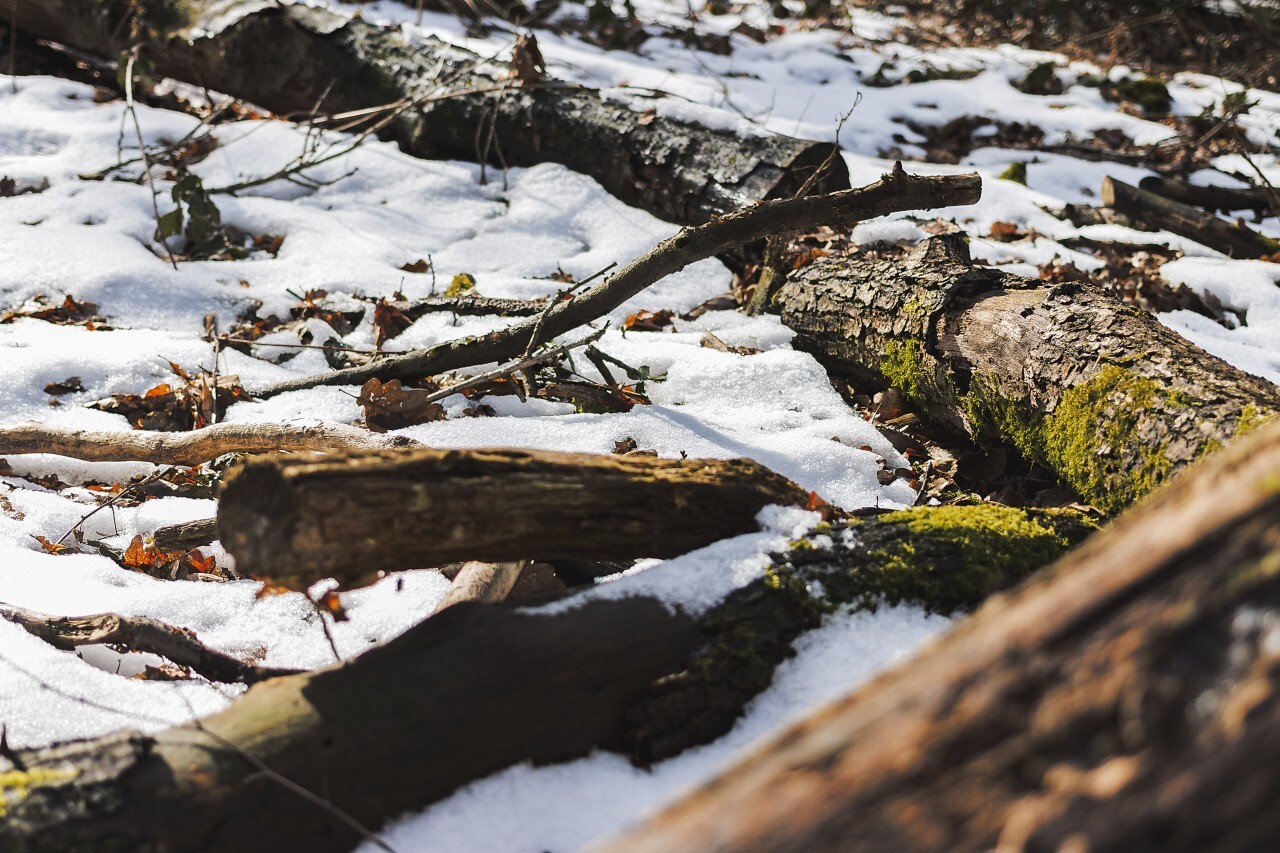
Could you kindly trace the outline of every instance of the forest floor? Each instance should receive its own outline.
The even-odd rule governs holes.
[[[374,140],[289,179],[212,197],[233,237],[217,258],[170,261],[155,236],[156,214],[171,211],[174,174],[157,165],[157,197],[140,174],[135,126],[109,79],[32,48],[46,71],[73,67],[74,81],[45,73],[0,79],[0,427],[31,421],[81,430],[190,425],[183,391],[211,372],[251,387],[326,371],[336,349],[400,351],[491,331],[510,320],[429,313],[404,327],[378,320],[378,299],[399,304],[470,283],[484,296],[532,300],[642,253],[677,228],[613,199],[592,180],[555,164],[508,170],[415,159]],[[914,174],[982,173],[984,197],[976,206],[894,215],[857,226],[853,244],[907,244],[956,225],[968,235],[974,259],[1034,278],[1084,277],[1112,286],[1199,346],[1247,371],[1280,383],[1280,262],[1233,259],[1186,238],[1083,217],[1107,176],[1135,185],[1146,176],[1175,173],[1197,186],[1280,185],[1280,95],[1190,71],[1168,77],[1154,103],[1130,83],[1142,73],[1014,47],[939,47],[913,43],[911,21],[857,9],[832,22],[779,18],[757,3],[713,15],[699,3],[636,0],[635,18],[589,19],[586,7],[566,2],[537,36],[551,75],[601,89],[641,109],[724,127],[839,142],[855,186],[873,181],[900,160]],[[646,375],[634,388],[647,402],[626,412],[584,413],[570,403],[495,395],[446,398],[443,417],[400,430],[432,447],[516,446],[604,453],[634,447],[666,457],[751,457],[845,509],[912,506],[929,482],[881,433],[870,409],[853,407],[774,315],[751,317],[721,302],[693,311],[735,287],[731,270],[712,259],[662,281],[612,313],[598,348]],[[207,645],[273,667],[321,667],[396,635],[432,611],[449,582],[434,570],[402,572],[340,597],[346,620],[334,622],[301,593],[276,593],[257,581],[229,579],[229,556],[215,543],[183,558],[206,582],[158,577],[172,565],[144,547],[158,526],[213,516],[209,474],[138,463],[89,463],[44,454],[0,457],[0,604],[66,616],[107,611],[148,616],[195,631]],[[716,772],[748,743],[906,656],[950,623],[915,607],[833,616],[808,636],[729,736],[644,771],[609,753],[551,767],[515,767],[472,785],[384,833],[396,850],[572,850],[621,830]],[[159,658],[97,646],[64,653],[0,619],[0,719],[9,746],[36,746],[128,728],[154,731],[224,707],[242,690],[182,674]],[[229,120],[203,124],[204,93],[165,83],[135,114],[141,139],[215,188],[274,173],[294,160],[342,150],[350,139],[235,107]],[[766,510],[763,529],[665,562],[650,560],[595,585],[589,595],[655,594],[694,610],[762,574],[771,554],[818,521],[814,512]],[[364,425],[379,418],[353,386],[291,392],[265,401],[232,398],[221,421]],[[326,5],[502,57],[515,42],[509,29],[470,30],[450,16],[388,2]],[[1280,239],[1280,219],[1235,211],[1263,235]],[[582,359],[570,369],[598,381],[597,369]],[[813,234],[815,246],[844,235]]]

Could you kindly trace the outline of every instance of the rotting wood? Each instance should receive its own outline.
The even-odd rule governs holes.
[[[163,465],[198,465],[226,454],[287,451],[337,452],[358,449],[401,448],[420,446],[417,441],[406,436],[379,436],[357,428],[338,425],[303,425],[268,423],[221,423],[188,432],[149,431],[141,430],[115,432],[69,429],[33,423],[0,428],[0,454],[8,455],[41,453],[59,455],[89,461],[137,461]]]
[[[234,558],[237,571],[302,588],[329,575],[349,584],[375,571],[428,567],[461,560],[500,562],[530,558],[551,561],[561,558],[611,560],[645,556],[669,558],[725,537],[756,530],[755,516],[766,504],[806,505],[809,492],[750,460],[666,459],[521,450],[432,450],[357,452],[339,457],[271,457],[247,461],[226,472],[218,513],[219,539]]]
[[[17,4],[20,26],[27,32],[113,58],[132,46],[130,32],[152,32],[152,57],[160,73],[251,101],[281,114],[309,115],[317,106],[327,114],[346,114],[399,103],[401,110],[383,130],[408,153],[428,158],[486,159],[496,166],[558,162],[594,178],[612,195],[670,221],[694,224],[760,199],[789,196],[827,159],[834,146],[768,134],[744,135],[641,112],[591,90],[557,81],[520,86],[504,64],[431,37],[409,40],[399,28],[383,28],[305,5],[279,6],[241,0],[163,0],[146,4],[121,4],[111,0],[0,0],[0,13],[7,19]],[[848,188],[847,170],[838,156],[815,190]],[[370,118],[391,116],[384,110]]]
[[[1156,496],[1013,594],[995,598],[920,657],[786,729],[670,809],[602,848],[610,853],[664,851],[893,851],[1078,850],[1245,851],[1271,849],[1280,831],[1280,671],[1276,651],[1280,589],[1276,544],[1280,537],[1280,423],[1268,426],[1185,473]]]
[[[1147,228],[1155,230],[1166,230],[1194,241],[1233,257],[1249,259],[1280,252],[1280,242],[1257,233],[1240,222],[1230,223],[1212,214],[1191,206],[1108,177],[1103,179],[1102,196],[1104,204]]]
[[[286,381],[251,392],[258,398],[324,385],[362,384],[371,378],[405,380],[496,361],[500,362],[520,357],[538,328],[542,339],[547,341],[603,316],[653,284],[691,264],[770,235],[805,232],[824,225],[839,228],[896,211],[976,203],[981,195],[981,179],[976,173],[948,176],[909,176],[898,163],[883,179],[867,186],[818,196],[768,201],[738,210],[708,223],[680,231],[579,296],[558,304],[543,314],[477,338],[456,340],[364,365]]]
[[[481,603],[496,603],[504,600],[515,586],[524,570],[528,567],[530,561],[520,561],[497,563],[471,561],[464,564],[454,579],[450,587],[435,609],[436,614],[450,607],[466,601],[473,601]]]
[[[824,545],[801,539],[785,561],[698,616],[647,597],[587,601],[549,613],[467,602],[451,607],[341,666],[258,684],[222,713],[150,736],[128,732],[40,749],[9,750],[1,755],[0,847],[7,852],[165,849],[247,853],[296,849],[338,853],[361,840],[348,821],[372,828],[514,763],[564,761],[601,748],[621,751],[644,763],[722,735],[790,653],[793,641],[837,606],[874,607],[882,600],[917,603],[940,614],[968,608],[1060,554],[1090,529],[1071,514],[980,506],[905,511],[851,522],[857,535],[844,536],[839,526],[823,530]],[[281,777],[311,793],[308,800],[281,785]]]
[[[156,654],[215,682],[253,684],[272,678],[297,674],[298,670],[264,667],[237,658],[203,644],[192,631],[167,624],[151,618],[113,613],[104,613],[82,616],[53,616],[0,603],[0,617],[14,623],[58,649],[74,652],[79,646],[94,645],[120,646],[130,651]]]
[[[964,239],[944,235],[927,240],[905,258],[878,259],[857,255],[826,256],[792,274],[777,296],[783,321],[797,333],[794,346],[814,353],[834,372],[849,378],[859,389],[894,385],[929,419],[984,443],[999,442],[1048,467],[1085,500],[1110,514],[1125,508],[1180,469],[1280,411],[1280,389],[1211,356],[1154,319],[1099,288],[1076,282],[1050,284],[971,264]]]

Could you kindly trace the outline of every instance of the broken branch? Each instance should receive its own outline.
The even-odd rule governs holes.
[[[770,235],[804,232],[823,225],[847,229],[859,221],[895,212],[975,203],[981,196],[981,180],[977,174],[946,176],[908,176],[898,163],[892,172],[869,186],[821,195],[761,202],[696,227],[686,228],[623,267],[619,272],[572,301],[556,305],[546,314],[479,337],[451,341],[425,350],[417,350],[367,365],[285,381],[251,393],[262,398],[324,385],[359,385],[374,377],[384,381],[445,372],[475,365],[520,357],[542,321],[541,334],[550,340],[608,313],[656,282],[696,262]]]

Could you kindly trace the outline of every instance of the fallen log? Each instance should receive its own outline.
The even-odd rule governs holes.
[[[806,505],[810,493],[750,460],[683,460],[501,449],[356,453],[337,457],[273,457],[248,461],[225,473],[218,511],[219,540],[235,559],[236,571],[301,588],[328,576],[350,583],[376,571],[436,566],[462,560],[504,562],[529,558],[555,562],[559,558],[612,560],[636,557],[673,557],[723,538],[758,529],[754,517],[766,504]]]
[[[919,603],[941,614],[968,608],[1064,552],[1090,530],[1072,514],[982,506],[911,510],[852,522],[855,537],[831,527],[823,545],[802,541],[794,557],[696,617],[647,596],[586,603],[548,613],[464,602],[344,664],[256,685],[222,713],[150,736],[128,732],[39,749],[0,750],[0,849],[10,852],[158,849],[249,852],[282,850],[346,851],[386,820],[444,797],[460,786],[523,760],[543,763],[574,758],[599,748],[619,750],[641,761],[663,757],[722,734],[790,652],[793,640],[838,606],[874,607],[882,601]]]
[[[0,454],[53,454],[89,461],[138,461],[161,465],[198,465],[223,455],[288,451],[336,452],[359,449],[419,447],[419,442],[405,436],[380,436],[358,428],[336,425],[298,425],[271,423],[250,424],[222,423],[187,432],[135,430],[118,432],[69,429],[37,424],[0,427]]]
[[[813,713],[662,814],[603,848],[608,851],[885,851],[1084,850],[1239,851],[1271,849],[1280,832],[1280,677],[1276,641],[1280,585],[1275,544],[1280,538],[1280,426],[1273,423],[1196,467],[1014,594],[993,600],[912,663],[875,680],[835,706]]]
[[[1204,352],[1151,317],[1098,288],[1077,282],[1050,284],[972,265],[963,239],[947,235],[927,240],[904,259],[873,259],[860,255],[824,257],[792,274],[777,296],[783,321],[797,333],[794,346],[811,352],[858,387],[895,386],[930,420],[984,443],[999,442],[1048,467],[1082,498],[1107,513],[1119,512],[1182,468],[1280,411],[1280,389]]]
[[[1239,222],[1231,223],[1197,208],[1130,185],[1106,176],[1102,184],[1102,197],[1105,205],[1128,217],[1144,228],[1169,231],[1236,258],[1254,258],[1280,252],[1280,241],[1261,235]]]
[[[113,58],[143,39],[159,73],[254,102],[282,115],[309,115],[318,108],[330,114],[348,114],[391,105],[391,109],[368,113],[373,120],[389,119],[382,131],[408,153],[421,157],[478,160],[505,167],[557,162],[595,178],[612,195],[670,221],[694,224],[761,199],[791,196],[822,165],[828,167],[813,189],[828,192],[849,187],[847,169],[832,145],[773,135],[746,136],[650,113],[645,116],[590,89],[553,81],[520,83],[506,65],[431,37],[409,40],[399,28],[383,28],[306,5],[280,7],[250,0],[164,0],[146,5],[99,0],[0,0],[0,12],[7,21],[12,13],[25,32]]]
[[[1214,211],[1228,212],[1244,210],[1251,210],[1260,215],[1266,215],[1277,209],[1278,202],[1273,192],[1261,187],[1235,188],[1195,185],[1185,181],[1165,177],[1149,176],[1140,179],[1139,188],[1174,201]]]
[[[544,313],[478,338],[466,338],[380,360],[372,364],[282,382],[251,392],[258,399],[318,386],[362,384],[372,378],[405,380],[428,374],[437,374],[485,363],[520,358],[533,336],[545,342],[601,317],[651,285],[693,263],[768,236],[805,232],[824,225],[835,228],[850,227],[859,221],[897,211],[975,203],[981,197],[981,181],[977,174],[926,177],[908,175],[898,162],[891,173],[865,187],[815,196],[769,201],[741,209],[706,224],[682,230],[579,296],[559,303]]]

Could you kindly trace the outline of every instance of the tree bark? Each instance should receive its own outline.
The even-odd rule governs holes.
[[[1123,509],[1178,470],[1280,410],[1280,391],[1272,383],[1245,373],[1199,349],[1151,317],[1099,289],[1080,283],[1047,284],[972,265],[963,239],[951,236],[929,239],[905,259],[878,260],[856,255],[822,258],[794,273],[777,295],[784,322],[797,332],[796,347],[810,351],[860,387],[895,385],[930,419],[985,443],[1000,442],[1047,466],[1089,503],[1111,514]]]
[[[1239,223],[1229,223],[1210,213],[1107,177],[1102,182],[1102,196],[1105,205],[1129,217],[1141,225],[1154,230],[1165,230],[1190,239],[1235,258],[1256,258],[1280,251],[1280,242],[1262,235]]]
[[[604,849],[612,851],[879,851],[1080,850],[1243,851],[1271,849],[1280,831],[1280,672],[1275,643],[1280,585],[1275,546],[1280,534],[1280,423],[1212,457],[1011,596],[995,599],[914,662],[871,683],[835,706],[816,712],[664,813]]]
[[[0,428],[0,454],[55,454],[88,461],[139,461],[162,465],[196,466],[226,454],[290,451],[335,452],[356,449],[419,447],[419,442],[406,436],[380,436],[358,428],[331,424],[302,426],[270,423],[221,423],[188,432],[139,430],[112,432],[60,428],[39,424],[25,424]]]
[[[725,537],[756,530],[755,516],[766,504],[805,505],[809,492],[749,460],[679,460],[518,450],[425,450],[307,458],[273,457],[246,463],[226,473],[218,514],[219,539],[235,559],[237,571],[303,588],[328,575],[348,583],[376,571],[435,566],[462,560],[505,562],[529,558],[553,562],[559,558],[612,560],[639,557],[673,557]]]
[[[346,851],[365,836],[352,827],[372,827],[446,796],[458,787],[523,760],[541,763],[576,758],[598,748],[622,751],[641,763],[723,735],[749,699],[769,684],[775,666],[791,654],[792,641],[837,607],[872,608],[882,601],[919,603],[941,614],[968,608],[1060,555],[1090,529],[1072,514],[982,506],[912,510],[851,522],[857,534],[845,537],[837,526],[823,545],[806,541],[771,571],[697,617],[648,597],[588,602],[548,614],[468,602],[455,605],[342,666],[257,684],[224,712],[150,736],[129,732],[40,749],[0,750],[0,848],[8,853],[164,850],[235,851]]]
[[[215,0],[162,0],[144,5],[109,0],[0,0],[0,11],[7,19],[17,5],[18,25],[27,32],[112,58],[149,34],[152,56],[159,73],[251,101],[281,114],[340,113],[405,102],[410,104],[383,131],[408,153],[421,157],[478,160],[505,167],[556,161],[592,177],[617,198],[675,223],[697,223],[762,199],[791,196],[824,163],[827,170],[812,189],[816,192],[849,188],[847,169],[832,145],[773,135],[746,136],[652,114],[644,116],[591,90],[555,81],[524,85],[510,78],[507,66],[430,37],[411,44],[398,29],[385,29],[306,6],[274,7],[255,2],[220,3]]]
[[[1182,180],[1156,176],[1148,176],[1139,181],[1139,188],[1178,202],[1203,208],[1212,211],[1228,212],[1242,210],[1251,210],[1258,214],[1267,214],[1276,209],[1278,203],[1274,192],[1261,187],[1239,188],[1194,185]]]

